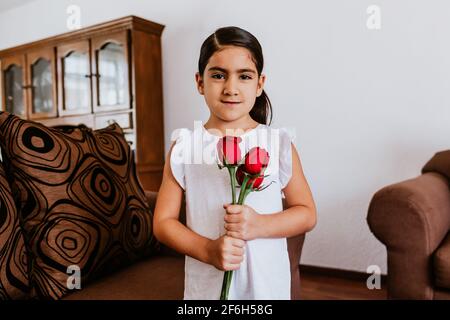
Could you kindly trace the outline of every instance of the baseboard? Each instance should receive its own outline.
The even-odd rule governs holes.
[[[300,274],[304,273],[324,276],[345,279],[349,280],[362,281],[366,281],[370,275],[370,274],[362,272],[347,270],[331,268],[318,266],[307,265],[299,264]],[[387,277],[386,275],[381,275],[381,283],[384,284],[386,283]]]

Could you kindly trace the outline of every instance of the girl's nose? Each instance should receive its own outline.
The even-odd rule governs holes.
[[[230,77],[225,83],[224,90],[224,94],[227,95],[236,95],[239,93],[238,89],[236,85],[236,82]]]

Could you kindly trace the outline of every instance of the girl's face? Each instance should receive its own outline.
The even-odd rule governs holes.
[[[242,47],[234,46],[225,46],[224,48],[214,53],[210,58],[203,75],[196,73],[197,88],[200,94],[204,95],[211,114],[223,121],[232,121],[249,117],[249,113],[254,105],[256,98],[262,94],[265,79],[265,75],[258,76],[256,66],[252,59],[250,51]]]

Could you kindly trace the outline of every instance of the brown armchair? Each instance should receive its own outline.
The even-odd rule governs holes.
[[[387,248],[388,277],[387,286],[389,299],[450,299],[450,191],[449,187],[450,173],[450,149],[436,154],[422,169],[422,174],[415,178],[387,186],[376,192],[371,201],[368,212],[367,221],[372,232]]]

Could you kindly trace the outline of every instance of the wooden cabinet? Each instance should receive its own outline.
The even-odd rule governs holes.
[[[135,152],[138,173],[141,181],[146,189],[157,191],[161,183],[164,158],[161,52],[161,36],[164,26],[133,16],[123,18],[0,51],[2,109],[16,114],[24,118],[41,122],[49,126],[73,124],[84,124],[95,129],[104,127],[116,121],[124,130],[125,137]]]

